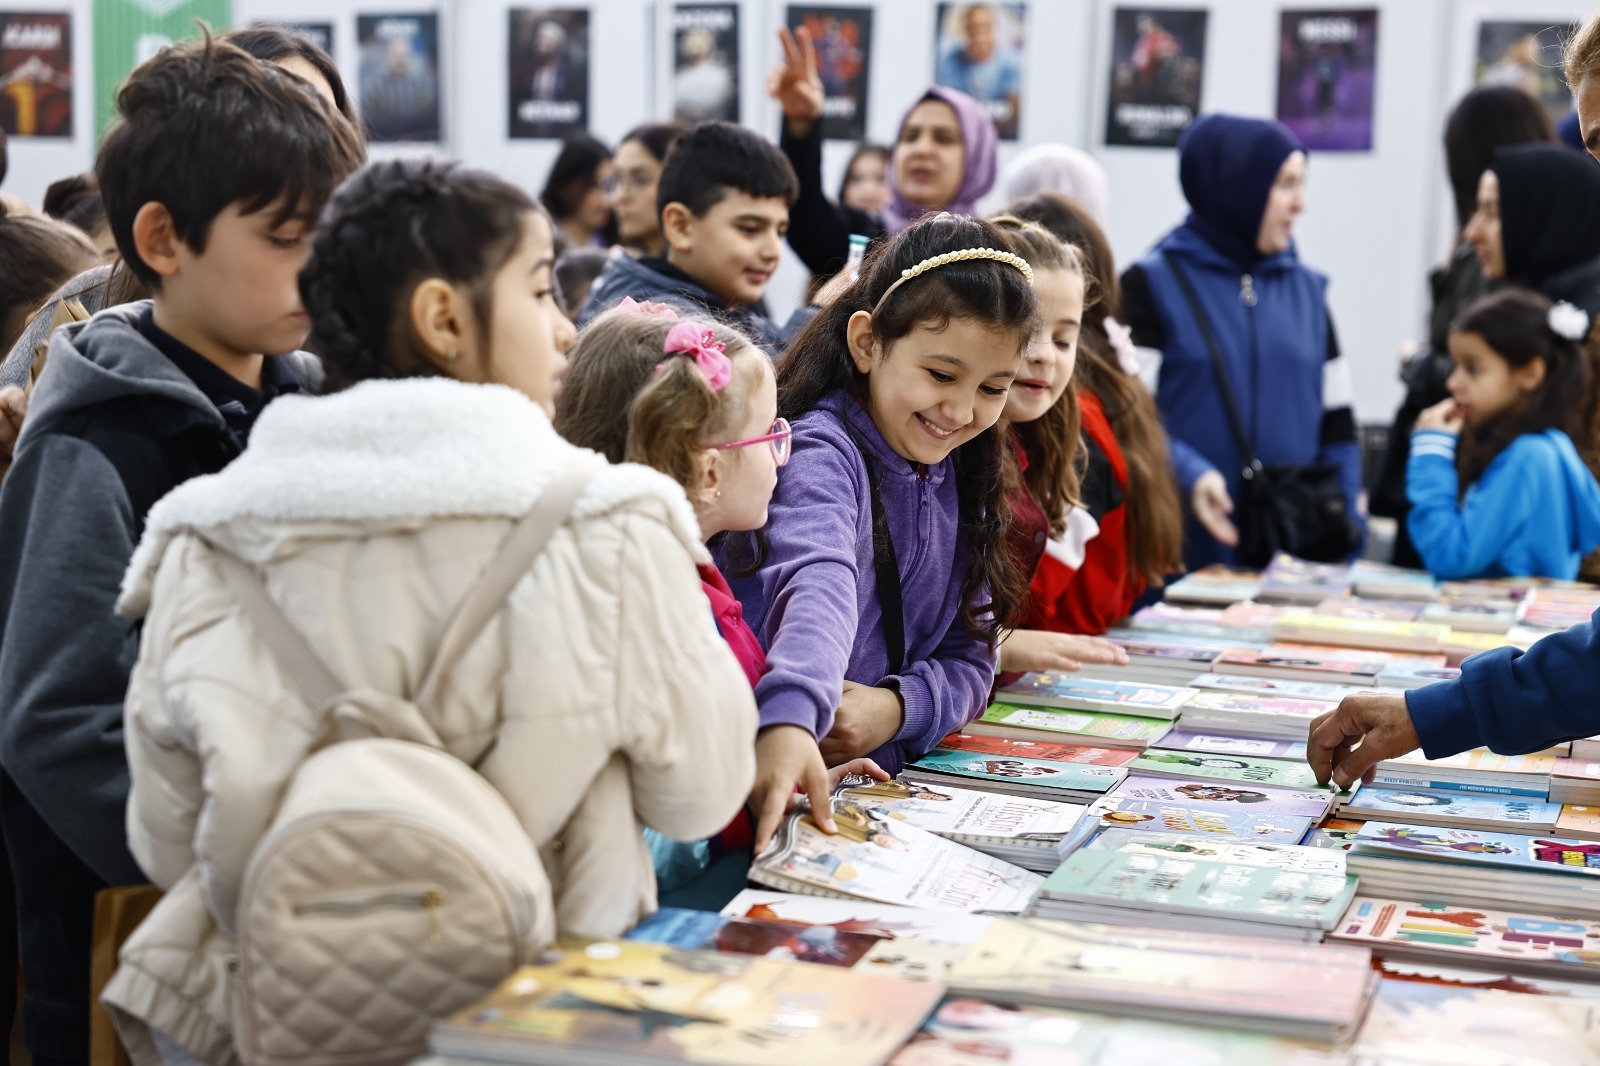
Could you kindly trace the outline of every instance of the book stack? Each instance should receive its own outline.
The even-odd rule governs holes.
[[[1027,674],[999,691],[1008,702],[1026,705],[1085,711],[1130,714],[1149,718],[1174,719],[1193,692],[1181,687],[1111,681],[1068,673],[1042,672]]]
[[[1237,754],[1203,753],[1169,749],[1164,745],[1159,748],[1148,749],[1127,765],[1128,772],[1149,777],[1166,777],[1247,783],[1281,788],[1314,790],[1319,788],[1312,770],[1305,762]]]
[[[1213,643],[1233,646],[1268,642],[1272,639],[1270,625],[1246,624],[1245,618],[1256,617],[1255,612],[1240,612],[1236,608],[1257,606],[1240,604],[1226,609],[1178,606],[1162,602],[1143,607],[1124,623],[1134,633],[1148,640],[1152,633],[1161,633],[1166,637],[1185,636]]]
[[[1264,603],[1313,606],[1327,599],[1349,596],[1351,589],[1352,574],[1349,565],[1334,563],[1314,563],[1279,552],[1269,563],[1262,575],[1262,589],[1259,598]]]
[[[1544,587],[1531,589],[1527,592],[1519,623],[1534,630],[1561,631],[1579,623],[1589,621],[1596,610],[1600,608],[1600,591],[1591,586],[1579,586],[1571,588]]]
[[[1186,722],[1180,722],[1180,728],[1174,729],[1161,739],[1158,746],[1165,751],[1193,752],[1226,755],[1235,755],[1302,762],[1306,757],[1306,745],[1304,741],[1246,736],[1224,735],[1218,733],[1190,731]]]
[[[1226,651],[1215,660],[1213,672],[1222,675],[1271,678],[1314,683],[1369,687],[1377,685],[1379,676],[1385,669],[1385,663],[1343,657],[1329,658],[1281,653],[1275,647],[1262,651]]]
[[[1190,687],[1199,690],[1336,704],[1348,696],[1374,691],[1376,686],[1365,687],[1212,673],[1203,675],[1192,681]]]
[[[1323,601],[1315,607],[1314,614],[1338,618],[1403,622],[1415,622],[1429,604],[1416,601],[1392,600],[1378,600],[1358,598],[1337,598]]]
[[[1432,899],[1447,902],[1600,920],[1600,844],[1551,836],[1436,828],[1423,825],[1369,822],[1359,831],[1348,854],[1349,869],[1360,877],[1363,894],[1401,899]]]
[[[1424,608],[1417,621],[1443,625],[1456,632],[1472,632],[1502,636],[1519,621],[1521,605],[1513,601],[1473,599],[1446,596]]]
[[[1459,667],[1466,658],[1484,651],[1490,651],[1511,643],[1509,632],[1500,634],[1474,633],[1463,632],[1452,629],[1441,642],[1441,647],[1446,656],[1447,665]]]
[[[1560,805],[1536,799],[1439,791],[1363,787],[1341,804],[1340,816],[1354,819],[1495,832],[1553,832],[1561,810]]]
[[[1352,565],[1351,582],[1355,595],[1364,599],[1427,602],[1438,596],[1439,582],[1433,575],[1423,570],[1403,568],[1381,563],[1361,560]]]
[[[1557,821],[1556,833],[1562,838],[1580,841],[1600,841],[1600,805],[1586,805],[1568,804],[1563,806]]]
[[[907,766],[902,775],[906,781],[928,785],[959,786],[1010,796],[1061,801],[1091,801],[1107,794],[1129,774],[1125,767],[1070,761],[1032,759],[971,749],[959,750],[939,747]]]
[[[1296,845],[1326,813],[1332,796],[1324,791],[1231,787],[1222,783],[1140,776],[1129,778],[1110,795],[1092,804],[1087,815],[1101,828],[1126,828],[1141,832],[1171,832]]]
[[[1444,638],[1450,631],[1448,626],[1424,623],[1336,617],[1311,613],[1295,613],[1278,618],[1272,635],[1276,641],[1294,642],[1409,652],[1440,654]]]
[[[1600,806],[1600,760],[1565,758],[1556,758],[1553,762],[1550,774],[1548,799],[1553,803]]]
[[[1600,979],[1600,953],[1594,946],[1600,939],[1600,921],[1558,919],[1519,908],[1507,911],[1464,905],[1374,897],[1363,894],[1352,901],[1347,912],[1329,936],[1330,940],[1369,947],[1386,958],[1452,962],[1559,978]]]
[[[950,968],[950,990],[994,1003],[1051,1007],[1072,1006],[1211,1027],[1243,1028],[1290,1037],[1328,1042],[1348,1040],[1366,1012],[1377,979],[1368,950],[1329,945],[1307,946],[1256,937],[1217,935],[1019,919],[996,919],[967,956]],[[1176,1045],[1155,1058],[1136,1061],[1180,1064],[1204,1062],[1248,1063],[1280,1061],[1231,1058],[1176,1058]],[[1066,1063],[1080,1060],[1044,1056],[997,1061]],[[1107,1066],[1135,1061],[1115,1055],[1090,1061]]]
[[[1212,690],[1198,691],[1186,705],[1180,724],[1182,730],[1210,734],[1220,734],[1264,739],[1303,740],[1312,721],[1335,708],[1335,703],[1329,701]],[[1330,686],[1313,686],[1319,690]]]
[[[1216,564],[1192,572],[1165,586],[1163,593],[1166,602],[1183,605],[1223,607],[1256,598],[1261,588],[1261,574],[1256,571],[1230,568],[1220,564]]]
[[[982,716],[965,727],[967,733],[1023,740],[1045,738],[1067,742],[1078,741],[1140,751],[1161,737],[1172,728],[1170,720],[1119,714],[1079,712],[1036,707],[1024,707],[1013,703],[995,702],[987,708]]]
[[[1579,759],[1600,760],[1600,735],[1576,739],[1571,742],[1570,756]]]
[[[1080,677],[1145,685],[1185,687],[1195,677],[1210,671],[1211,665],[1226,649],[1220,646],[1161,642],[1154,640],[1120,640],[1113,640],[1122,647],[1128,657],[1128,665],[1085,664]]]
[[[1553,774],[1559,760],[1547,755],[1502,756],[1481,748],[1431,761],[1419,750],[1377,763],[1373,784],[1381,789],[1437,792],[1443,795],[1467,793],[1541,800],[1557,803],[1583,801],[1558,798],[1552,795]],[[1573,765],[1594,766],[1600,773],[1600,765],[1565,760]],[[1594,783],[1600,789],[1600,777]]]

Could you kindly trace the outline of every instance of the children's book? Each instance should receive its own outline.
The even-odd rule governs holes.
[[[1387,650],[1438,653],[1449,627],[1435,624],[1342,618],[1308,613],[1286,615],[1278,620],[1274,628],[1274,638],[1278,640],[1373,648]]]
[[[1168,686],[1122,683],[1053,672],[1030,673],[1000,690],[1009,700],[1027,705],[1051,706],[1069,710],[1103,711],[1133,713],[1147,717],[1173,719],[1191,694],[1187,689]]]
[[[1427,981],[1392,979],[1385,975],[1355,1044],[1353,1066],[1547,1066],[1600,1066],[1600,1012],[1592,1001],[1531,993],[1534,980],[1504,978],[1493,987],[1474,987],[1458,979]],[[1417,968],[1418,964],[1383,961],[1385,974],[1394,966]],[[1486,976],[1455,970],[1469,978]],[[1501,985],[1510,985],[1515,991],[1499,991]]]
[[[1388,789],[1458,792],[1544,800],[1550,798],[1551,774],[1558,762],[1554,757],[1543,755],[1502,756],[1483,749],[1476,749],[1439,759],[1428,760],[1420,750],[1380,762],[1375,769],[1373,784]]]
[[[1113,795],[1101,799],[1091,806],[1088,815],[1105,828],[1125,828],[1146,832],[1192,833],[1224,839],[1263,840],[1292,844],[1301,840],[1314,822],[1312,817],[1262,813],[1246,808],[1230,809],[1223,805],[1186,801],[1182,803],[1135,799]]]
[[[1164,750],[1247,756],[1258,758],[1300,761],[1306,758],[1306,745],[1304,741],[1242,737],[1195,732],[1180,728],[1170,732],[1159,741],[1159,747]]]
[[[1307,763],[1242,755],[1169,750],[1165,746],[1147,750],[1127,765],[1130,772],[1155,777],[1173,777],[1240,782],[1293,789],[1326,790],[1327,786],[1318,785],[1314,771]]]
[[[1312,613],[1339,618],[1411,622],[1417,620],[1427,604],[1414,601],[1336,598],[1320,602]]]
[[[1230,605],[1222,611],[1218,621],[1224,628],[1242,632],[1265,633],[1269,634],[1277,619],[1294,610],[1294,608],[1250,601]]]
[[[1537,800],[1483,795],[1364,787],[1339,809],[1342,817],[1430,826],[1501,831],[1553,832],[1560,810],[1559,805]]]
[[[1387,669],[1390,665],[1420,668],[1442,667],[1447,665],[1446,656],[1441,652],[1429,653],[1388,651],[1375,649],[1295,642],[1275,642],[1263,650],[1273,654],[1333,660],[1353,660],[1381,664]]]
[[[1600,880],[1600,846],[1575,839],[1406,824],[1367,822],[1357,835],[1353,852],[1359,855],[1380,855],[1413,858],[1472,867],[1535,871],[1547,873],[1581,875]]]
[[[1334,708],[1335,704],[1324,701],[1204,689],[1196,692],[1185,709],[1180,728],[1190,730],[1202,728],[1232,734],[1267,737],[1304,738],[1311,722]]]
[[[949,786],[892,780],[883,783],[861,777],[846,778],[840,797],[866,809],[869,817],[880,820],[895,819],[985,852],[997,847],[1054,853],[1082,818],[1085,805],[1010,796]]]
[[[1354,820],[1329,818],[1308,832],[1302,842],[1304,846],[1349,852],[1362,828],[1369,823]]]
[[[1190,682],[1190,688],[1263,697],[1275,697],[1287,700],[1320,702],[1327,704],[1336,704],[1351,695],[1375,690],[1373,686],[1363,687],[1305,682],[1235,675],[1205,674]]]
[[[1224,614],[1228,611],[1235,611],[1240,605],[1220,610],[1214,608],[1182,607],[1165,603],[1156,603],[1141,609],[1129,618],[1126,624],[1135,631],[1146,634],[1158,633],[1199,638],[1209,643],[1265,643],[1271,639],[1271,625],[1247,625],[1239,623],[1237,613],[1224,622]]]
[[[1432,666],[1420,667],[1397,664],[1388,664],[1379,674],[1376,681],[1378,686],[1388,688],[1412,689],[1447,681],[1454,681],[1460,677],[1459,667],[1443,666]]]
[[[1220,807],[1227,809],[1248,809],[1253,813],[1285,814],[1317,819],[1326,815],[1335,795],[1326,791],[1296,790],[1259,786],[1250,787],[1214,781],[1160,778],[1138,775],[1131,775],[1115,789],[1115,796],[1189,806]]]
[[[659,944],[685,950],[704,950],[844,967],[853,967],[886,937],[873,933],[827,925],[795,925],[776,921],[734,917],[712,912],[665,907],[646,917],[625,936],[630,941]]]
[[[926,783],[961,784],[986,791],[1021,796],[1064,799],[1082,798],[1093,799],[1110,791],[1128,775],[1125,768],[991,755],[982,752],[941,749],[929,753],[906,768],[903,775],[907,781]]]
[[[1056,737],[1065,740],[1078,739],[1117,747],[1140,750],[1157,740],[1171,728],[1170,720],[1122,715],[1042,709],[998,702],[989,706],[981,718],[968,724],[964,731],[969,734],[999,736],[1014,739]]]
[[[1507,601],[1491,602],[1445,598],[1425,607],[1418,617],[1419,622],[1444,625],[1456,632],[1477,632],[1502,636],[1518,621],[1519,605]]]
[[[1600,921],[1583,921],[1430,902],[1358,896],[1330,934],[1328,939],[1371,947],[1375,952],[1388,956],[1431,959],[1458,958],[1465,964],[1560,977],[1600,978]]]
[[[1345,851],[1297,845],[1209,838],[1181,833],[1140,832],[1132,829],[1106,829],[1085,846],[1087,850],[1111,851],[1123,854],[1176,855],[1188,858],[1255,867],[1267,867],[1306,873],[1343,875],[1347,873]]]
[[[1352,577],[1349,565],[1334,563],[1317,563],[1296,558],[1280,552],[1271,560],[1263,573],[1260,600],[1269,603],[1301,604],[1314,605],[1328,599],[1347,596],[1350,590]]]
[[[964,960],[951,968],[951,991],[1005,1004],[1062,1005],[1217,1027],[1236,1027],[1330,1041],[1351,1036],[1365,1011],[1376,979],[1370,968],[1370,953],[1337,946],[1302,946],[1252,936],[1198,935],[1179,931],[997,918]],[[1161,1057],[1154,1062],[1170,1066],[1208,1061]],[[1136,1060],[1118,1059],[1117,1066],[1130,1066]]]
[[[949,735],[940,741],[939,747],[951,750],[972,752],[1004,757],[1015,757],[1038,760],[1114,767],[1125,765],[1137,755],[1129,749],[1070,744],[1048,741],[1019,739],[957,732]]]
[[[1041,880],[1039,875],[894,819],[875,819],[868,810],[839,798],[833,803],[838,834],[824,834],[804,811],[788,817],[767,849],[755,858],[748,877],[758,884],[788,892],[831,895],[906,906],[965,911],[1018,912],[1025,908]]]
[[[1236,603],[1254,599],[1261,587],[1261,576],[1258,571],[1229,568],[1221,564],[1214,564],[1185,575],[1163,588],[1163,599],[1169,603],[1224,607]]]
[[[434,1025],[429,1047],[435,1055],[512,1063],[566,1064],[611,1063],[695,1063],[719,1066],[760,1062],[765,1066],[846,1066],[878,1066],[915,1033],[940,1000],[942,986],[863,971],[744,955],[683,950],[656,943],[568,940],[559,942],[532,965],[519,968],[484,1000]]]
[[[1384,664],[1343,658],[1324,658],[1284,654],[1271,649],[1262,652],[1229,651],[1219,657],[1212,668],[1214,673],[1228,675],[1266,677],[1315,683],[1371,686],[1384,668]]]
[[[1360,560],[1353,564],[1351,574],[1353,591],[1362,598],[1410,600],[1426,602],[1438,596],[1439,582],[1432,574],[1424,570],[1397,567],[1389,564]]]

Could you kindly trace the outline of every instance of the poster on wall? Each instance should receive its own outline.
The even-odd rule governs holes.
[[[791,5],[787,8],[786,25],[792,31],[803,25],[807,27],[815,43],[819,69],[825,93],[822,129],[824,138],[860,141],[865,135],[867,113],[873,9],[869,7],[802,6]]]
[[[589,114],[589,11],[585,8],[521,9],[509,10],[508,106],[510,138],[560,138],[587,127]]]
[[[1176,146],[1181,135],[1199,111],[1208,17],[1206,10],[1133,8],[1118,7],[1114,10],[1111,73],[1105,144],[1112,145],[1167,148]]]
[[[167,46],[200,37],[197,21],[221,31],[232,25],[231,0],[93,0],[92,25],[94,47],[95,122],[97,130],[104,130],[115,116],[115,96],[124,79],[136,67]]]
[[[328,22],[299,21],[274,19],[256,20],[255,25],[274,27],[303,38],[316,45],[331,57],[335,57],[334,44],[334,25]]]
[[[987,106],[1003,140],[1018,139],[1021,101],[1025,26],[1025,5],[1021,3],[938,3],[936,10],[936,50],[935,83],[965,92]]]
[[[1553,122],[1559,122],[1574,106],[1561,72],[1562,43],[1575,32],[1578,24],[1529,21],[1502,21],[1484,20],[1479,26],[1474,82],[1479,85],[1508,85],[1521,88],[1540,100]]]
[[[434,13],[363,14],[357,17],[358,71],[360,109],[371,142],[391,142],[433,143],[442,140],[440,94],[438,16]]]
[[[1311,150],[1361,152],[1372,150],[1378,10],[1372,9],[1286,11],[1282,13],[1279,56],[1277,117]]]
[[[671,101],[673,119],[687,123],[714,120],[739,122],[739,9],[736,3],[715,4],[676,4],[672,10],[671,30],[672,68]]]
[[[8,135],[22,137],[70,138],[73,134],[73,70],[71,44],[72,23],[70,13],[0,12],[0,128]]]

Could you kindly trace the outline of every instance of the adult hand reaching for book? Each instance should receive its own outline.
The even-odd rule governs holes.
[[[1234,504],[1228,491],[1225,480],[1219,472],[1211,469],[1196,480],[1191,495],[1191,506],[1196,518],[1211,536],[1224,546],[1235,547],[1239,544],[1239,534],[1236,526],[1229,517],[1233,513]]]
[[[1310,726],[1306,757],[1320,784],[1326,784],[1331,779],[1338,788],[1347,789],[1358,779],[1370,782],[1377,763],[1415,750],[1420,744],[1403,695],[1360,694],[1345,698],[1336,709],[1317,718]]]
[[[1000,649],[1000,668],[1002,672],[1078,671],[1083,663],[1128,665],[1127,654],[1121,646],[1102,638],[1035,630],[1017,629],[1006,634]]]
[[[765,849],[791,806],[797,787],[809,799],[815,823],[824,831],[831,834],[837,831],[832,817],[830,776],[816,741],[804,728],[792,725],[774,725],[761,730],[756,741],[757,773],[750,802],[756,821],[754,851],[758,855]]]
[[[904,721],[904,708],[897,690],[845,681],[831,731],[819,742],[820,751],[827,765],[834,766],[865,755],[894,739]]]
[[[780,104],[791,133],[804,137],[822,117],[825,94],[814,45],[809,30],[802,26],[792,34],[787,28],[780,28],[779,35],[785,61],[768,75],[768,94]]]

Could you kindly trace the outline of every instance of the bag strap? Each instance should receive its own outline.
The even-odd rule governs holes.
[[[906,651],[903,594],[897,556],[887,521],[880,489],[880,476],[869,456],[869,491],[871,498],[874,545],[874,566],[888,656],[888,675],[898,675],[903,670]]]
[[[413,702],[420,707],[429,706],[446,675],[495,614],[513,588],[567,518],[574,503],[595,473],[607,465],[602,457],[581,459],[559,474],[505,540],[480,579],[455,610]],[[268,593],[258,571],[236,555],[213,544],[213,550],[230,588],[281,666],[313,708],[326,708],[349,691]]]
[[[1205,341],[1213,371],[1232,433],[1246,465],[1246,477],[1261,470],[1261,465],[1256,456],[1245,429],[1218,342],[1213,332],[1209,318],[1186,270],[1172,252],[1164,250],[1161,254],[1183,293]]]

